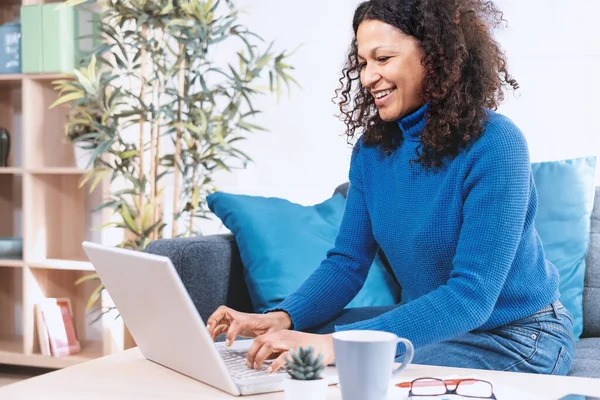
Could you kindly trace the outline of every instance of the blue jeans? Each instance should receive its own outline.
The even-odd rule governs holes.
[[[415,349],[413,363],[430,365],[506,371],[566,375],[571,368],[575,344],[572,332],[573,322],[571,314],[558,301],[529,316],[497,328],[485,331],[476,330],[450,340]],[[393,306],[346,309],[335,319],[309,331],[315,333],[332,333],[335,326],[373,318],[394,308]]]

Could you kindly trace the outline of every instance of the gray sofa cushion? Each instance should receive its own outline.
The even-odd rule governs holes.
[[[575,376],[596,378],[600,378],[600,338],[585,338],[587,339],[582,339],[576,344],[574,362],[569,373],[570,376]]]
[[[149,243],[145,250],[149,253],[157,254],[169,257],[181,278],[184,285],[204,321],[221,305],[227,305],[239,311],[252,312],[251,304],[244,279],[243,267],[240,259],[239,252],[234,236],[230,234],[223,235],[202,236],[190,238],[160,239]]]
[[[337,187],[334,192],[334,194],[336,193],[340,193],[345,197],[347,197],[347,194],[349,186],[349,182],[342,184]]]
[[[592,214],[590,243],[586,259],[586,264],[585,287],[583,297],[583,314],[584,324],[582,337],[600,337],[600,187],[597,187],[595,193],[595,202]],[[600,355],[596,358],[600,361]]]

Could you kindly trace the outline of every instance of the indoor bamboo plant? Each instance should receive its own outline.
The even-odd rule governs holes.
[[[93,7],[100,10],[96,30],[99,34],[96,45],[73,76],[53,82],[59,97],[51,107],[69,106],[69,117],[65,127],[65,137],[76,145],[90,151],[89,171],[81,183],[89,183],[92,191],[101,182],[110,182],[109,196],[99,208],[113,210],[113,219],[103,226],[121,227],[125,232],[121,247],[142,250],[152,240],[163,237],[165,228],[170,223],[170,237],[202,234],[198,222],[209,214],[204,198],[215,189],[212,179],[216,171],[244,167],[251,158],[237,147],[250,133],[264,129],[251,121],[259,111],[254,105],[255,97],[262,94],[280,94],[282,86],[297,82],[288,74],[292,67],[286,63],[287,52],[273,53],[273,44],[266,44],[261,37],[238,22],[239,11],[232,0],[109,0],[97,2],[68,0],[64,6]],[[166,179],[172,188],[172,209],[164,211]],[[240,46],[226,53],[215,51],[226,41]],[[87,305],[95,304],[103,288],[100,284]],[[98,279],[94,273],[82,279]],[[168,222],[165,214],[173,215]]]

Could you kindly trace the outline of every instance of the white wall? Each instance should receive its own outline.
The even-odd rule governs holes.
[[[500,111],[513,119],[526,135],[529,143],[532,161],[553,160],[583,156],[592,154],[600,156],[600,129],[596,117],[600,111],[600,33],[595,20],[600,10],[600,0],[572,0],[568,2],[553,0],[500,0],[496,2],[505,13],[505,17],[508,21],[508,28],[498,33],[498,38],[509,56],[509,68],[522,87],[518,92],[519,98],[510,97]],[[596,176],[600,183],[600,171]]]
[[[317,203],[330,196],[336,185],[347,180],[350,149],[343,136],[344,126],[334,115],[338,110],[330,100],[334,94],[351,37],[351,19],[358,0],[309,0],[301,2],[274,0],[237,0],[238,4],[249,12],[241,20],[268,41],[275,40],[275,50],[294,49],[299,43],[304,45],[289,62],[296,67],[294,75],[303,87],[301,91],[294,87],[290,100],[286,95],[278,105],[273,98],[262,98],[256,105],[265,113],[256,121],[272,131],[254,135],[243,148],[256,160],[248,169],[218,176],[219,189],[228,192],[281,197],[306,205]],[[497,35],[509,58],[509,70],[522,86],[516,97],[510,96],[499,111],[512,118],[523,131],[529,143],[532,161],[555,160],[590,155],[600,155],[600,129],[595,119],[600,112],[600,31],[595,27],[595,16],[600,13],[600,1],[596,0],[499,0],[495,3],[504,11],[509,26]],[[202,231],[206,234],[226,231],[217,220],[204,225]],[[600,164],[596,179],[600,184]]]

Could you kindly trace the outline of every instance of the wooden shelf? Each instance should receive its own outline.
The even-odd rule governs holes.
[[[72,167],[48,167],[46,168],[36,168],[26,169],[26,172],[36,175],[82,175],[90,171],[89,170]]]
[[[13,343],[13,351],[2,351],[2,346],[0,349],[0,364],[6,364],[27,366],[43,368],[57,369],[64,368],[94,359],[102,356],[102,343],[95,342],[84,345],[81,353],[69,356],[61,357],[54,357],[37,354],[27,355],[15,350],[22,350],[22,343]],[[0,347],[2,344],[0,340]]]
[[[5,355],[23,355],[23,341],[22,337],[16,337],[12,338],[6,338],[0,339],[0,360]]]
[[[90,262],[80,261],[65,260],[55,259],[46,259],[48,260],[34,261],[30,261],[26,264],[31,268],[39,268],[59,270],[65,270],[88,271],[94,271],[94,267]]]
[[[5,75],[0,74],[0,86],[4,87],[4,88],[8,87],[17,88],[22,84],[22,81],[21,74],[3,74]]]
[[[19,175],[24,173],[24,169],[19,167],[0,167],[0,174],[13,175]]]
[[[71,79],[73,75],[66,73],[21,73],[19,74],[0,74],[0,84],[5,84],[7,83],[16,85],[20,85],[24,79],[28,79],[40,81],[51,81],[61,79]]]
[[[33,168],[11,167],[0,167],[0,175],[21,175],[27,173],[35,175],[82,175],[90,171],[88,170],[75,167],[45,167]]]
[[[23,259],[0,259],[0,363],[54,369],[63,368],[131,347],[122,320],[111,318],[102,318],[92,324],[102,307],[111,306],[109,294],[103,293],[98,304],[89,311],[86,306],[89,298],[99,285],[97,280],[74,283],[79,279],[90,274],[94,269],[82,250],[81,242],[85,240],[100,242],[102,234],[93,229],[111,217],[107,211],[92,213],[104,200],[107,188],[103,181],[95,192],[89,193],[90,183],[80,188],[81,178],[88,170],[77,167],[74,145],[63,138],[69,111],[67,107],[50,108],[58,96],[52,81],[73,78],[73,73],[21,73],[16,74],[0,74],[0,122],[11,133],[11,147],[6,167],[0,168],[0,237],[21,237],[23,241]],[[34,308],[43,298],[64,297],[71,299],[74,325],[83,348],[81,354],[65,357],[49,357],[40,354],[37,326]],[[0,5],[0,24],[19,18],[20,5],[44,4],[50,0],[1,0]]]
[[[72,79],[73,75],[66,73],[31,73],[27,74],[19,74],[24,78],[33,80],[44,81],[51,81],[61,79]]]
[[[23,267],[25,264],[23,260],[6,259],[0,258],[0,267]]]

